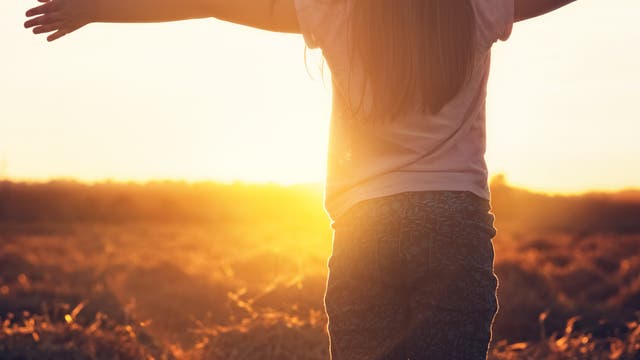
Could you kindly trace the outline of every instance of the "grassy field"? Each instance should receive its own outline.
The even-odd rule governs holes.
[[[329,222],[322,209],[320,188],[311,186],[292,187],[164,183],[83,185],[70,182],[27,184],[0,182],[0,356],[4,359],[329,359],[322,301],[331,237]],[[492,185],[493,210],[497,217],[496,272],[499,278],[500,309],[495,322],[490,359],[640,359],[640,196],[635,192],[564,197],[552,197],[514,189],[499,180]]]

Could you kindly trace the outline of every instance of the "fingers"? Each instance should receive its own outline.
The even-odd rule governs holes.
[[[43,26],[48,25],[54,23],[58,21],[58,14],[56,13],[51,13],[49,14],[43,15],[29,20],[24,23],[25,28],[28,28],[36,26]]]
[[[61,29],[52,34],[47,37],[47,41],[51,42],[52,41],[56,40],[67,34],[67,32]]]
[[[26,14],[27,17],[32,17],[38,15],[49,13],[53,12],[57,10],[57,2],[53,1],[42,0],[38,0],[41,2],[45,2],[45,4],[33,8],[27,11]]]
[[[52,25],[44,26],[39,26],[33,29],[34,34],[45,33],[55,31],[55,32],[47,37],[47,41],[51,42],[60,38],[74,31],[74,29],[61,28],[60,24],[56,24]]]
[[[61,28],[62,24],[58,23],[53,23],[55,24],[50,24],[42,26],[38,26],[33,28],[33,33],[36,34],[46,33],[51,32],[57,30]]]
[[[33,28],[33,33],[37,34],[54,32],[47,37],[47,41],[54,41],[80,28],[89,22],[77,21],[75,14],[70,13],[66,2],[61,0],[38,0],[42,5],[32,8],[26,12],[26,16],[31,18],[24,23],[25,28]]]

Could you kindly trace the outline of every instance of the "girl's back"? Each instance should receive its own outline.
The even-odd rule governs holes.
[[[510,35],[514,19],[514,0],[471,0],[475,20],[473,28],[473,65],[468,78],[458,93],[435,114],[423,111],[420,98],[416,96],[412,109],[391,121],[373,114],[366,122],[353,117],[352,104],[360,102],[365,112],[373,108],[374,97],[372,91],[364,89],[371,84],[363,81],[363,68],[351,66],[358,63],[350,49],[349,2],[325,0],[296,0],[300,25],[308,46],[312,48],[320,47],[332,72],[333,82],[333,105],[327,175],[325,206],[334,221],[355,204],[363,200],[408,191],[443,190],[469,191],[482,198],[489,199],[486,164],[484,160],[485,146],[485,102],[490,63],[490,47],[499,39],[506,40]],[[456,21],[456,17],[442,21]],[[395,68],[385,70],[392,74]]]

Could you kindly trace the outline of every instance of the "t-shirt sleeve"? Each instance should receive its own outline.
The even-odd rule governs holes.
[[[514,5],[514,0],[475,0],[474,3],[476,12],[478,40],[481,46],[488,48],[494,43],[499,40],[505,41],[510,37],[513,27],[515,12]]]
[[[332,0],[294,0],[300,30],[304,38],[306,45],[310,48],[315,48],[322,47],[329,31],[330,21],[335,2]]]

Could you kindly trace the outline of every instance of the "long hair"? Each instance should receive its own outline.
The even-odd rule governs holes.
[[[470,76],[473,68],[475,17],[470,0],[354,0],[350,15],[349,42],[352,61],[357,61],[364,78],[363,96],[357,102],[349,101],[354,116],[366,119],[394,119],[419,105],[419,110],[424,113],[436,114],[457,95]],[[364,90],[369,86],[372,103],[369,111],[363,112]]]

